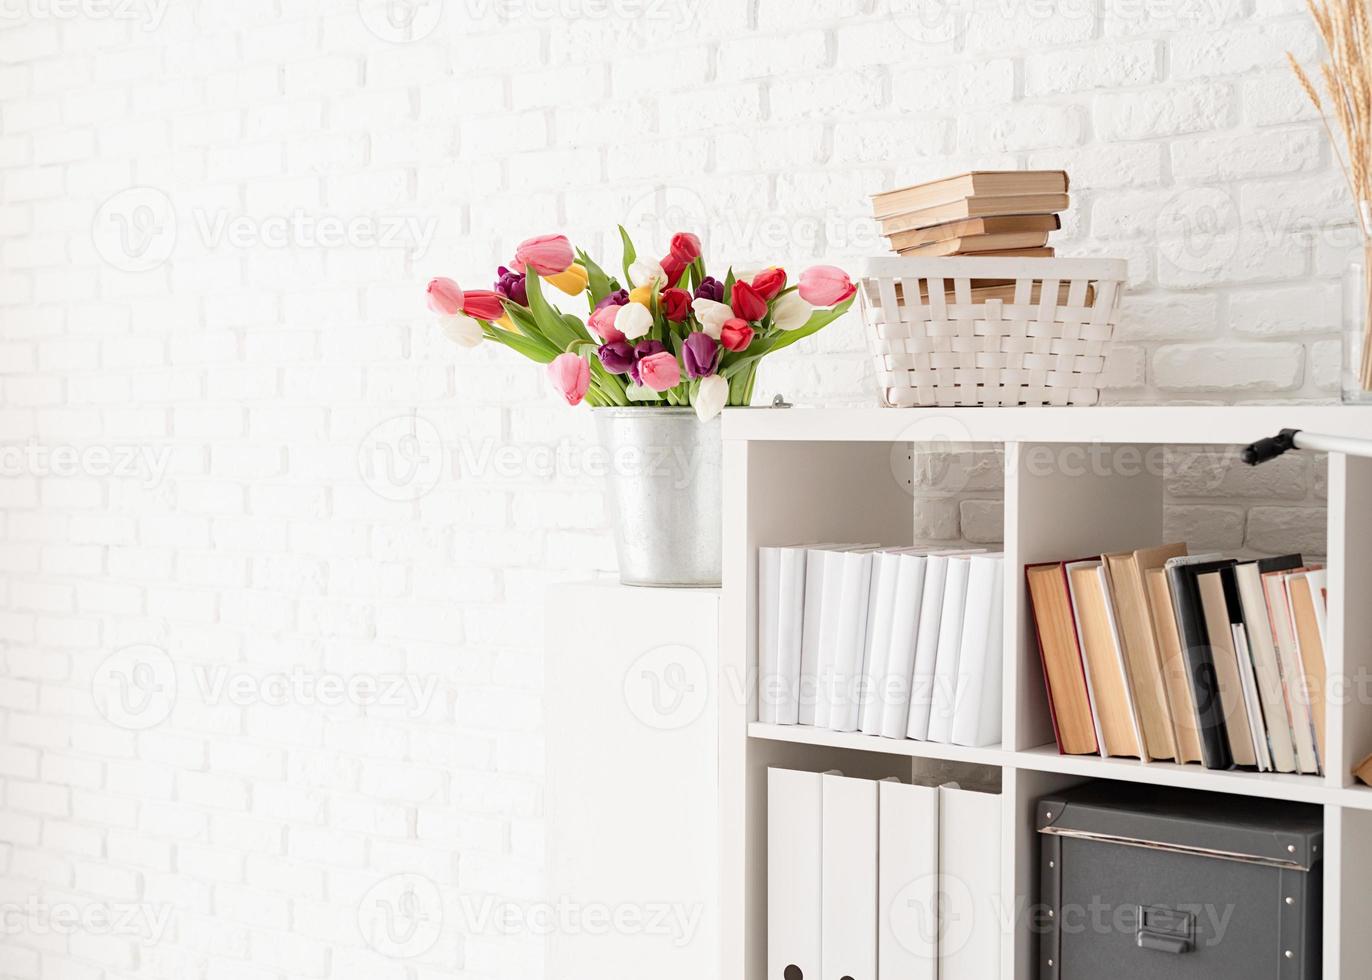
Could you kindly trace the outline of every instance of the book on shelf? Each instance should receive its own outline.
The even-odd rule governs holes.
[[[1018,195],[1066,194],[1069,186],[1068,173],[1060,170],[1019,171],[974,171],[872,195],[874,215],[879,218],[915,211],[971,197],[1000,197]]]
[[[1071,198],[1065,193],[1047,193],[1043,194],[1025,194],[988,197],[981,196],[962,198],[878,219],[882,235],[889,237],[900,233],[970,219],[1034,214],[1039,215],[1055,214],[1069,208]]]
[[[1006,254],[1006,250],[1041,250],[1047,243],[1047,232],[1022,232],[1020,233],[994,234],[953,238],[931,243],[911,246],[898,246],[893,242],[892,247],[898,254],[910,256],[945,256],[979,254]]]
[[[1213,554],[1188,555],[1182,543],[1070,561],[1030,565],[1024,573],[1057,748],[1061,754],[1096,754],[1283,773],[1317,773],[1323,768],[1326,590],[1324,569],[1305,566],[1300,554],[1246,561]]]
[[[819,544],[809,546],[759,547],[757,592],[758,720],[765,724],[796,724],[881,737],[928,739],[982,747],[999,742],[1003,667],[1003,558],[974,549],[935,550],[848,544]]]
[[[1045,214],[1013,215],[966,219],[892,234],[888,237],[892,250],[915,248],[952,240],[964,239],[974,241],[1011,236],[1033,235],[1040,240],[1039,244],[1045,244],[1049,234],[1061,228],[1061,217],[1055,213]]]

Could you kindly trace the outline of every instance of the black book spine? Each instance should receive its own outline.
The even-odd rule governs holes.
[[[1198,585],[1191,566],[1179,565],[1167,569],[1183,653],[1187,667],[1187,677],[1195,704],[1204,766],[1210,769],[1233,769],[1234,765],[1229,746],[1219,685],[1201,604]]]

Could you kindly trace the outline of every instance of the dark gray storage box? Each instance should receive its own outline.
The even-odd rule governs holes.
[[[1040,799],[1037,814],[1041,856],[1040,977],[1046,980],[1321,980],[1323,807],[1117,783],[1093,783]]]

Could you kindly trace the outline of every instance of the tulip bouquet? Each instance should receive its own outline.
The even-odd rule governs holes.
[[[467,348],[492,340],[547,366],[548,378],[571,406],[585,401],[599,407],[636,405],[693,406],[702,421],[715,417],[725,405],[749,405],[760,359],[818,331],[848,310],[856,290],[846,273],[831,266],[811,267],[791,286],[783,269],[774,266],[743,277],[730,270],[722,281],[706,273],[698,236],[678,232],[661,261],[641,259],[623,227],[623,280],[611,276],[562,235],[539,236],[521,243],[509,268],[501,266],[493,290],[464,290],[449,278],[436,278],[428,284],[428,302],[450,340]],[[585,296],[586,317],[563,312],[551,303],[544,284],[569,297]]]

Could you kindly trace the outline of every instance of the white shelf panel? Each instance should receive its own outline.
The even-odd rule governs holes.
[[[748,727],[749,737],[762,739],[916,758],[925,758],[997,766],[1006,765],[1007,754],[999,747],[972,748],[949,744],[925,742],[908,739],[893,739],[859,733],[842,733],[806,726],[775,725],[753,722]]]
[[[1298,428],[1325,434],[1372,438],[1372,406],[1348,406],[1321,404],[1285,404],[1256,406],[1118,406],[1062,408],[934,408],[900,409],[864,408],[838,409],[799,408],[783,409],[757,408],[729,409],[724,412],[723,435],[727,440],[893,442],[946,440],[976,442],[1104,443],[1243,444],[1274,434],[1283,428]]]

